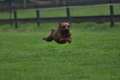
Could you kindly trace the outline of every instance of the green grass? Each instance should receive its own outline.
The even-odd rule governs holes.
[[[72,16],[88,16],[103,15],[109,15],[110,14],[109,7],[110,6],[95,6],[91,7],[86,7],[74,8],[70,8],[71,17]],[[65,17],[66,15],[66,9],[51,9],[47,10],[40,10],[40,17]],[[35,18],[36,16],[36,11],[34,10],[26,10],[28,11],[24,10],[26,11],[18,11],[17,13],[17,17],[20,18]],[[0,19],[6,19],[10,18],[10,13],[4,12],[6,13],[0,13]],[[115,5],[114,8],[114,14],[116,15],[120,14],[120,9],[119,11],[120,5]],[[13,19],[13,14],[12,17]]]
[[[47,36],[49,32],[52,28],[57,28],[58,24],[56,23],[49,23],[43,24],[39,27],[35,24],[28,23],[24,24],[19,23],[19,29],[17,30],[14,29],[14,26],[4,25],[0,25],[0,56],[0,80],[119,80],[120,78],[120,27],[120,23],[116,23],[115,27],[111,28],[110,29],[109,23],[100,24],[92,23],[85,23],[77,24],[73,23],[71,27],[71,31],[73,36],[73,41],[70,45],[69,43],[63,44],[58,44],[53,41],[51,42],[47,42],[41,39],[43,37]]]

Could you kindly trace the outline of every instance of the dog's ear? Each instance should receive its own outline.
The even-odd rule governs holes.
[[[70,21],[66,22],[69,23],[71,25]]]
[[[59,26],[61,26],[61,23],[59,23]]]

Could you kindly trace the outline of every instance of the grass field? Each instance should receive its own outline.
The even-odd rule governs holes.
[[[70,45],[69,43],[63,44],[58,44],[53,41],[51,42],[47,42],[41,39],[43,37],[47,36],[49,32],[52,28],[57,28],[58,23],[51,23],[41,24],[41,28],[36,26],[38,25],[29,23],[23,24],[19,23],[19,29],[17,30],[14,29],[14,26],[4,25],[0,25],[0,80],[120,80],[120,23],[116,23],[115,27],[111,28],[110,29],[109,23],[100,24],[92,23],[85,23],[77,24],[73,23],[71,27],[71,31],[73,36],[73,41]]]
[[[110,14],[109,7],[110,6],[95,6],[91,7],[86,7],[74,8],[70,8],[70,12],[71,16],[88,16],[103,15],[109,15]],[[66,15],[66,9],[51,9],[47,10],[48,9],[44,10],[40,10],[40,17],[65,17]],[[20,18],[35,18],[36,16],[36,11],[34,10],[26,10],[24,11],[18,11],[17,13],[17,17]],[[6,13],[0,13],[0,19],[6,19],[10,18],[10,13],[4,12]],[[120,9],[119,11],[120,5],[115,5],[114,8],[114,14],[116,15],[120,14]],[[13,19],[13,14],[12,17]]]

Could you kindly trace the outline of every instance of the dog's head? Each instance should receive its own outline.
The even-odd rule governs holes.
[[[62,23],[59,23],[59,25],[58,30],[63,33],[68,33],[70,29],[70,24],[66,22]]]

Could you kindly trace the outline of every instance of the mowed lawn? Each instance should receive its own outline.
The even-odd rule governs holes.
[[[92,23],[84,23],[78,24],[72,23],[71,27],[71,31],[73,36],[73,41],[70,45],[69,43],[63,44],[58,44],[53,41],[51,42],[47,42],[41,39],[44,37],[48,35],[49,31],[53,28],[57,28],[58,24],[56,23],[49,23],[43,24],[39,27],[35,24],[28,23],[24,24],[19,23],[19,29],[17,30],[14,29],[14,26],[4,25],[0,25],[0,56],[0,80],[120,80],[120,23],[115,23],[115,27],[111,28],[110,29],[109,23],[100,24]]]

